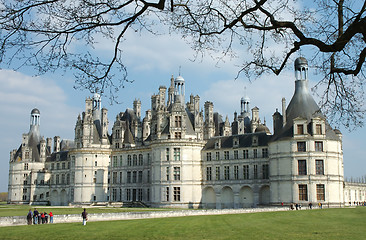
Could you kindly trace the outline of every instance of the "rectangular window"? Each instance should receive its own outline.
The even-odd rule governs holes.
[[[320,124],[316,124],[315,129],[317,135],[321,135],[322,133],[322,125]]]
[[[169,161],[170,160],[169,156],[170,158],[170,153],[169,148],[166,148],[166,161]]]
[[[136,166],[137,164],[137,156],[135,153],[133,156],[133,166]]]
[[[229,180],[230,178],[230,170],[229,166],[224,166],[224,178],[225,180]]]
[[[264,148],[263,150],[262,148],[262,158],[267,158],[268,156],[268,148]]]
[[[257,149],[253,149],[253,158],[258,158],[258,150]]]
[[[248,178],[249,180],[249,165],[243,165],[243,179],[247,180]]]
[[[115,184],[117,183],[117,172],[112,172],[112,183]]]
[[[180,148],[174,148],[174,160],[176,161],[180,161]]]
[[[324,175],[324,164],[323,160],[316,160],[316,175]]]
[[[224,159],[227,160],[229,159],[229,151],[224,151]]]
[[[137,171],[133,171],[132,174],[132,183],[136,183],[137,181]]]
[[[95,161],[95,166],[99,166],[97,164],[97,161]],[[56,167],[59,168],[59,166]]]
[[[263,164],[262,167],[262,175],[263,179],[269,179],[269,165],[267,164]]]
[[[175,127],[181,127],[182,125],[182,117],[180,116],[175,116]]]
[[[131,183],[131,173],[129,170],[127,173],[127,183]]]
[[[253,177],[254,179],[258,179],[258,166],[257,165],[253,165]]]
[[[220,152],[216,152],[216,160],[220,160]]]
[[[126,199],[127,201],[131,201],[131,189],[126,189]]]
[[[142,183],[143,176],[143,172],[141,171],[139,171],[138,174],[138,183]]]
[[[142,201],[143,199],[143,193],[142,189],[138,189],[138,201]]]
[[[317,151],[322,152],[323,150],[323,142],[321,141],[315,141],[315,151]]]
[[[175,135],[176,140],[177,139],[181,139],[181,132],[176,132],[174,133]]]
[[[238,159],[238,150],[234,150],[234,159]]]
[[[169,167],[166,167],[166,180],[169,181],[170,179],[170,174]]]
[[[180,167],[174,167],[174,180],[180,180]]]
[[[317,200],[320,201],[324,201],[325,199],[325,191],[324,184],[317,184],[316,186],[317,196]]]
[[[300,124],[298,125],[297,126],[297,134],[302,135],[304,134],[304,125]]]
[[[113,167],[117,167],[118,166],[117,163],[117,156],[113,156]]]
[[[298,175],[307,175],[307,173],[306,160],[298,160]]]
[[[307,189],[307,185],[305,184],[300,184],[298,185],[299,191],[299,200],[302,201],[308,201]]]
[[[127,164],[128,166],[132,166],[132,160],[131,155],[128,155],[127,160]]]
[[[139,154],[139,160],[138,165],[141,166],[143,165],[143,155],[141,154]]]
[[[239,166],[234,166],[234,179],[237,180],[239,179]]]
[[[117,200],[117,189],[113,188],[112,191],[112,200],[115,201]]]
[[[169,187],[166,187],[165,190],[165,200],[168,201],[169,201]]]
[[[180,201],[181,198],[180,187],[174,187],[173,189],[173,193],[174,201]]]
[[[65,162],[62,162],[62,169],[66,169],[66,165]]]
[[[212,160],[211,153],[212,152],[207,152],[206,155],[206,159],[207,161],[211,161]]]
[[[211,181],[212,179],[212,167],[207,167],[206,170],[206,179],[207,181]]]
[[[220,180],[220,168],[218,165],[216,168],[216,177],[215,175],[216,179],[216,180]]]
[[[119,172],[119,183],[122,183],[123,182],[122,178],[123,180],[122,176],[123,176],[122,172]]]
[[[122,155],[120,155],[119,160],[119,166],[123,167],[122,166],[123,164],[123,160]]]
[[[306,152],[306,142],[297,142],[297,151],[300,152]]]
[[[243,150],[243,157],[244,159],[248,159],[249,157],[248,150]]]

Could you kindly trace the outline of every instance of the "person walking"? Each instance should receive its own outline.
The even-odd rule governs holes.
[[[51,212],[49,213],[50,219],[50,223],[53,223],[53,213]]]
[[[83,225],[86,225],[86,223],[88,219],[87,220],[87,216],[88,212],[87,214],[85,207],[83,213],[82,211]]]

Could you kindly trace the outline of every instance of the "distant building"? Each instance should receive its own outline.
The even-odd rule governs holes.
[[[108,109],[102,108],[100,95],[96,93],[85,101],[85,111],[77,117],[74,140],[61,140],[57,135],[53,140],[53,149],[51,138],[44,139],[40,134],[40,110],[32,109],[29,134],[23,134],[22,144],[10,154],[8,198],[9,203],[26,204],[46,204],[57,205],[122,203],[126,205],[139,203],[154,207],[213,208],[237,208],[296,203],[308,204],[309,202],[332,206],[342,206],[365,201],[366,184],[354,184],[344,182],[342,139],[340,131],[332,129],[312,97],[308,89],[308,67],[306,59],[301,57],[295,60],[295,92],[287,108],[285,99],[282,100],[282,113],[276,111],[273,115],[273,135],[259,116],[259,110],[256,106],[250,110],[250,99],[246,96],[241,99],[241,114],[234,113],[234,119],[231,123],[213,110],[213,102],[204,102],[204,109],[200,109],[200,97],[191,95],[185,104],[185,80],[180,76],[172,78],[168,89],[160,85],[158,93],[151,97],[151,107],[142,119],[140,99],[133,102],[133,108],[118,114],[113,124],[112,133],[108,133]]]

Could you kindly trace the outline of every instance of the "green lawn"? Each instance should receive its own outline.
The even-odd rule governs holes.
[[[357,208],[331,209],[314,210],[259,213],[228,215],[203,216],[171,218],[118,221],[98,222],[88,222],[87,226],[83,226],[79,223],[28,226],[0,227],[0,239],[38,239],[42,238],[61,239],[182,239],[188,240],[195,239],[258,239],[262,240],[269,239],[343,239],[350,239],[354,240],[366,238],[366,207],[361,207]]]

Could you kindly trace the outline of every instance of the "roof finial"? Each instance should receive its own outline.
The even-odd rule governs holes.
[[[181,76],[181,66],[179,66],[179,76]]]

